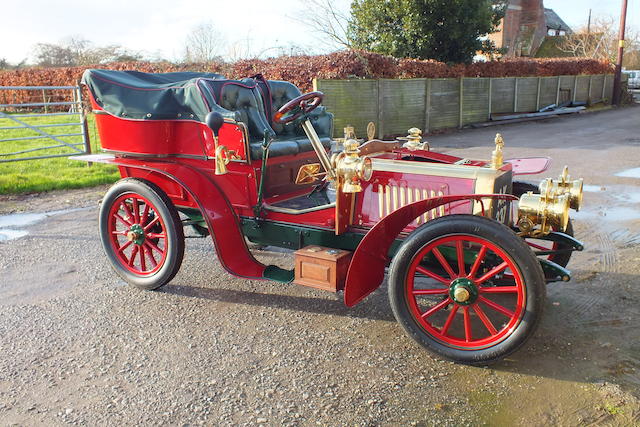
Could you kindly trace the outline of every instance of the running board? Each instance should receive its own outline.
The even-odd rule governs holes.
[[[294,278],[294,271],[281,268],[277,266],[273,265],[268,265],[265,269],[262,276],[266,279],[282,283],[291,283]]]

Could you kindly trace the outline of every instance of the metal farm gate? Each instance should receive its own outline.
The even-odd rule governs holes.
[[[0,163],[69,156],[91,152],[86,115],[83,106],[81,86],[0,86]]]

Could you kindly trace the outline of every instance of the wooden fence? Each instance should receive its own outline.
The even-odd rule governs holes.
[[[314,89],[325,93],[324,105],[334,114],[334,137],[342,136],[343,128],[348,125],[354,126],[358,136],[366,135],[367,122],[373,121],[376,125],[378,136],[405,134],[410,127],[420,127],[425,133],[440,129],[462,127],[469,124],[487,121],[494,114],[538,111],[545,106],[570,101],[592,104],[601,102],[609,103],[613,92],[613,75],[581,75],[575,76],[486,78],[392,79],[314,80]]]

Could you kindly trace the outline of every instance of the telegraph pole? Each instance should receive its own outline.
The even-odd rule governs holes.
[[[623,57],[624,51],[625,37],[625,33],[627,9],[627,0],[622,0],[622,9],[620,21],[619,40],[617,60],[615,71],[613,90],[613,104],[620,105],[621,78]]]

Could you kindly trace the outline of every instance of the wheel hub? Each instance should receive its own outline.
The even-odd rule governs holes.
[[[133,224],[129,229],[126,234],[126,236],[128,240],[137,244],[140,245],[144,242],[145,236],[143,228],[138,224]]]
[[[449,293],[452,300],[458,304],[465,305],[469,305],[473,303],[477,300],[478,295],[478,291],[477,287],[473,282],[473,281],[467,278],[457,278],[451,282]]]

